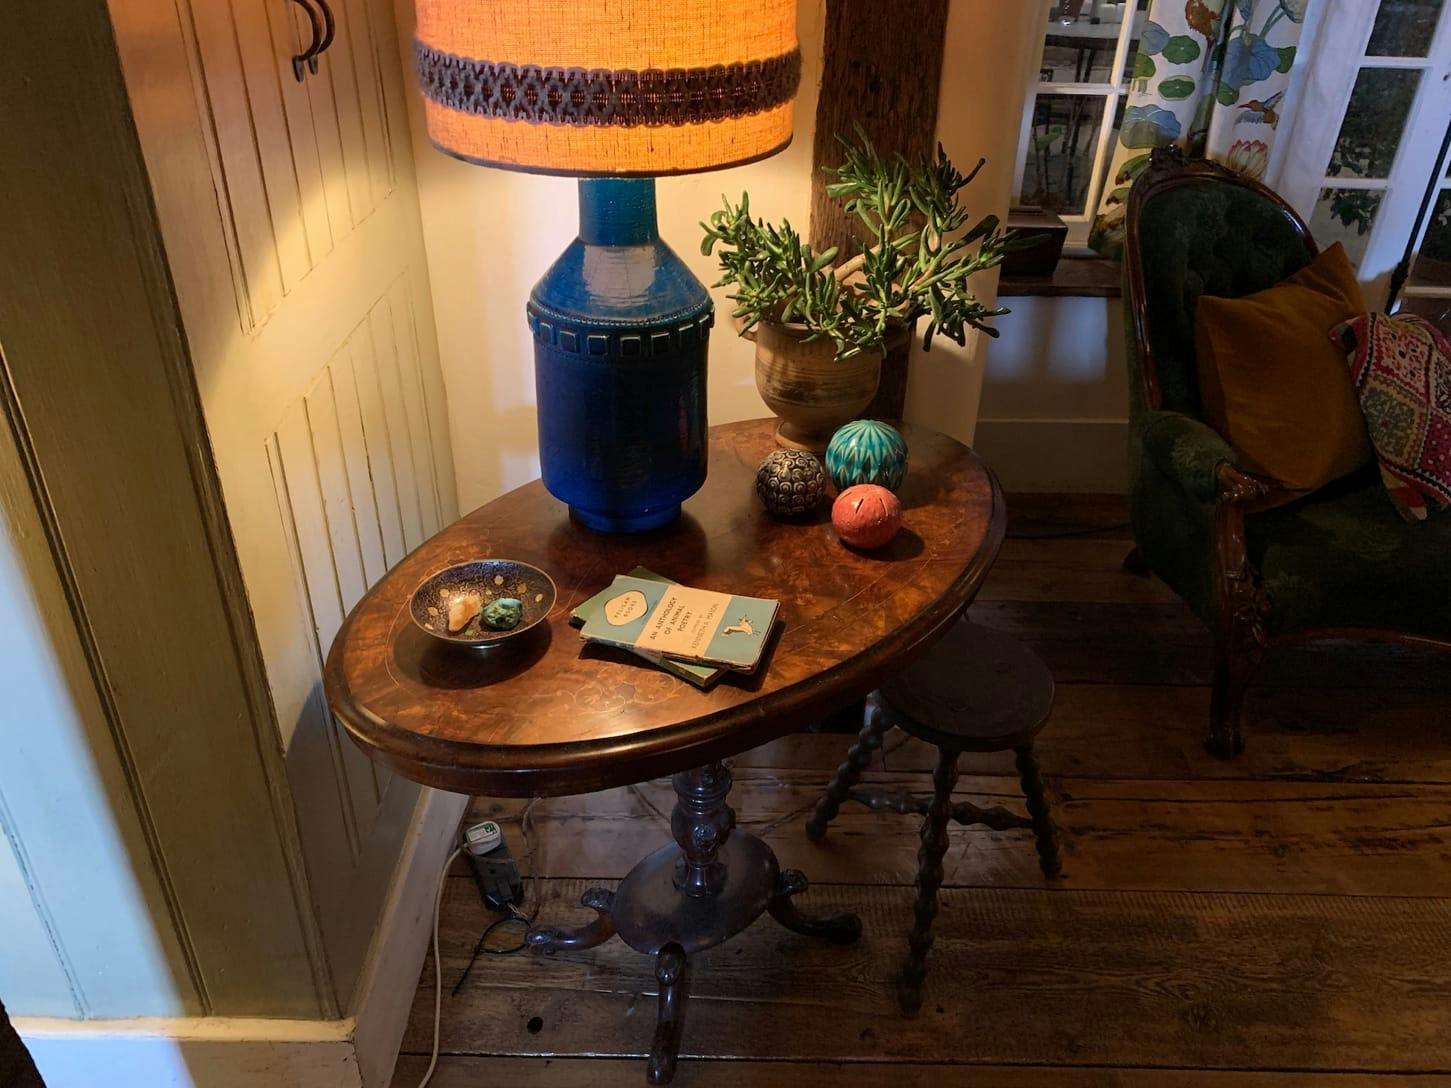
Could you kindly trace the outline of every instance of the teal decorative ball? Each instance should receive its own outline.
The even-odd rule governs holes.
[[[825,458],[827,471],[834,485],[841,490],[860,484],[875,484],[895,492],[902,484],[906,471],[908,459],[907,445],[900,433],[887,424],[872,420],[855,420],[836,430],[827,448]]]

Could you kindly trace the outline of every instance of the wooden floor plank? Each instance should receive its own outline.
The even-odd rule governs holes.
[[[1124,553],[1132,543],[1127,497],[1123,495],[1101,494],[1075,494],[1021,493],[1008,496],[1006,502],[1008,518],[1007,533],[1010,538],[1082,539],[1086,538],[1111,539],[1125,542]]]
[[[890,1083],[895,1088],[941,1088],[944,1083],[985,1088],[1451,1088],[1451,1077],[1350,1074],[1319,1074],[1188,1070],[986,1066],[966,1070],[919,1062],[866,1063],[822,1062],[688,1061],[679,1066],[674,1085],[680,1088],[873,1088]],[[644,1082],[641,1064],[637,1059],[564,1059],[455,1056],[444,1059],[430,1088],[497,1088],[502,1085],[532,1088],[637,1088]],[[399,1061],[391,1088],[415,1088],[427,1065],[426,1056],[403,1056]]]
[[[860,944],[844,949],[788,933],[767,919],[695,960],[684,1053],[692,1057],[823,1061],[943,1060],[971,1064],[1048,1064],[1310,1071],[1451,1072],[1451,1003],[1446,1000],[1451,938],[1451,902],[1427,899],[963,889],[944,892],[922,1016],[903,1020],[892,1006],[892,983],[899,968],[911,906],[897,889],[825,886],[801,897],[803,910],[858,910],[866,932]],[[655,986],[650,960],[613,941],[586,953],[488,958],[456,998],[445,992],[442,1043],[445,1054],[639,1057],[653,1031]],[[457,979],[485,915],[467,881],[450,881],[442,940],[445,980]],[[431,966],[415,1003],[403,1050],[421,1053],[432,1037]],[[588,886],[583,881],[547,881],[544,910],[554,917]]]
[[[979,601],[1005,601],[1104,602],[1125,604],[1179,604],[1177,594],[1158,578],[1133,575],[1121,569],[1128,546],[1123,540],[1081,539],[1047,540],[1008,538],[977,597]]]
[[[1265,780],[1148,781],[1059,778],[1050,783],[1063,852],[1063,887],[1152,891],[1200,891],[1451,896],[1451,787]],[[803,869],[815,882],[908,885],[914,881],[920,819],[846,804],[822,844],[809,842],[802,828],[825,782],[819,771],[737,769],[732,797],[739,828],[765,838],[785,867]],[[581,797],[543,800],[534,807],[535,863],[546,877],[619,878],[647,851],[670,840],[665,814],[675,800],[668,779]],[[1030,832],[952,826],[944,866],[948,886],[1043,888]],[[1023,811],[1018,782],[1011,776],[964,776],[954,797],[982,806],[1001,805]],[[865,775],[865,784],[918,795],[931,792],[925,772],[874,772]],[[517,819],[521,801],[476,800],[472,811],[475,818]]]
[[[1031,601],[976,601],[967,614],[975,622],[1003,632],[1032,646],[1048,665],[1059,684],[1079,682],[1098,683],[1203,685],[1209,683],[1210,639],[1203,625],[1181,604],[1133,605],[1085,602],[1065,604]]]
[[[1052,718],[1037,747],[1045,775],[1114,778],[1296,778],[1342,781],[1451,783],[1451,699],[1428,699],[1426,693],[1413,690],[1261,687],[1250,692],[1245,709],[1248,748],[1232,761],[1211,756],[1202,746],[1210,709],[1208,688],[1144,685],[1059,684]],[[853,738],[840,735],[794,734],[736,757],[737,766],[818,768],[827,774],[839,763]],[[893,733],[887,740],[889,765],[895,770],[930,770],[936,758],[932,746]],[[960,765],[965,773],[1012,774],[1011,754],[988,756],[964,755]]]
[[[973,621],[1004,632],[1034,647],[1061,683],[1170,684],[1204,685],[1210,681],[1211,643],[1208,631],[1186,606],[1174,603],[1071,602],[982,600],[971,606],[968,615]],[[1442,693],[1451,692],[1451,672],[1444,653],[1362,642],[1323,642],[1279,649],[1270,654],[1258,683],[1307,688],[1386,688]]]

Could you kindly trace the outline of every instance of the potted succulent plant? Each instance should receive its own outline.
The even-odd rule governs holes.
[[[777,225],[751,218],[748,193],[734,206],[728,199],[703,227],[702,253],[717,253],[723,275],[717,286],[733,286],[734,316],[741,334],[756,342],[756,385],[766,403],[782,420],[776,435],[780,444],[821,451],[835,429],[861,412],[875,395],[884,351],[909,334],[914,321],[925,318],[924,351],[939,334],[963,345],[970,328],[997,335],[987,320],[1008,310],[983,305],[968,286],[972,274],[998,265],[1014,242],[992,214],[972,224],[959,196],[984,164],[964,176],[939,146],[936,157],[882,159],[859,129],[855,141],[843,141],[845,156],[826,192],[866,226],[860,253],[839,263],[836,247],[816,254],[786,220]]]

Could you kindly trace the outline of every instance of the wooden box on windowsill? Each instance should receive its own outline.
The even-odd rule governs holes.
[[[1003,261],[1001,274],[1003,278],[1013,280],[1036,277],[1047,278],[1052,276],[1063,251],[1068,231],[1067,225],[1059,216],[1040,207],[1015,207],[1010,209],[1006,226],[1025,238],[1036,237],[1036,243],[1026,248],[1009,252]]]

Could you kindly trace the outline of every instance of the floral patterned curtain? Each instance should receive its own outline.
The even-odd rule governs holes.
[[[1134,179],[1147,166],[1152,148],[1178,143],[1192,155],[1209,157],[1254,178],[1262,177],[1268,163],[1309,0],[1152,0],[1133,62],[1132,85],[1109,170],[1109,179],[1088,242],[1093,248],[1116,260],[1122,251],[1125,203]]]

